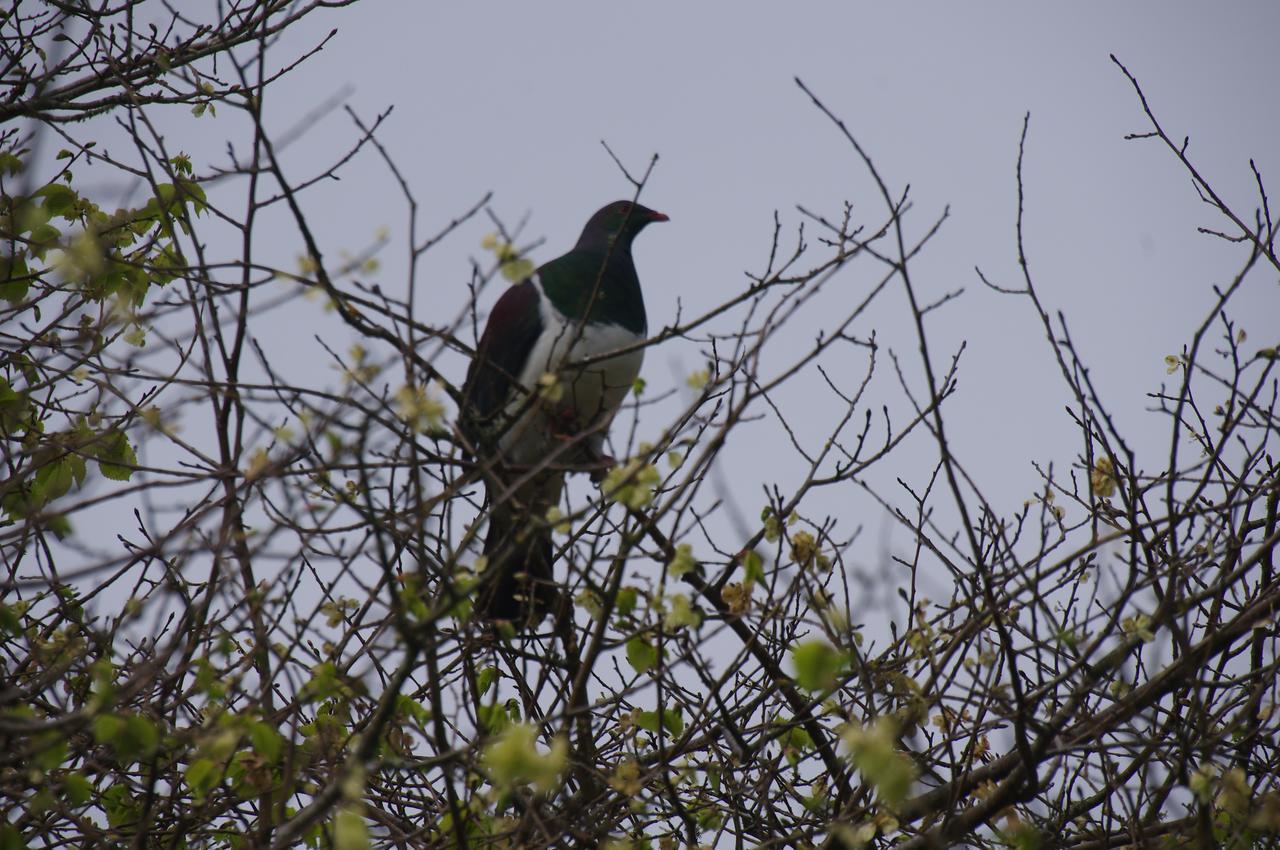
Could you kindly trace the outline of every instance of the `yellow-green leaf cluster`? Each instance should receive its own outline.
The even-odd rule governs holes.
[[[575,602],[586,611],[594,619],[598,619],[603,616],[604,610],[603,603],[598,593],[590,588],[586,588],[579,593],[575,598]]]
[[[1113,464],[1109,456],[1100,456],[1095,459],[1094,465],[1090,471],[1090,481],[1094,494],[1100,498],[1107,498],[1113,495],[1116,489],[1116,481]]]
[[[643,508],[652,502],[657,487],[661,480],[661,475],[656,466],[637,458],[629,461],[625,464],[609,470],[602,484],[602,490],[605,498],[636,510]]]
[[[721,596],[732,615],[741,616],[750,608],[755,583],[750,580],[742,582],[735,582],[727,584],[721,591]]]
[[[568,745],[564,739],[556,738],[546,753],[537,748],[537,728],[531,724],[517,723],[510,726],[493,742],[485,748],[482,760],[484,768],[495,785],[502,788],[531,784],[544,794],[553,790],[559,785],[561,775],[567,763]]]
[[[790,533],[791,549],[791,558],[798,565],[802,567],[812,565],[818,551],[817,542],[813,534],[806,531],[796,531]]]
[[[416,433],[422,433],[439,428],[443,422],[446,411],[445,405],[423,386],[406,384],[397,391],[395,397],[395,415]]]
[[[763,525],[764,539],[769,542],[774,542],[778,540],[781,534],[781,524],[778,516],[771,506],[767,506],[761,510],[761,518]]]
[[[637,727],[656,734],[660,726],[673,735],[679,735],[683,733],[685,726],[683,717],[679,708],[671,707],[658,712],[638,709],[632,712],[631,720]]]
[[[551,405],[557,404],[563,399],[565,390],[563,384],[557,374],[553,372],[545,372],[537,379],[537,397],[546,404]]]
[[[686,383],[690,388],[696,391],[703,391],[711,380],[711,370],[708,368],[703,368],[694,371],[687,376]]]
[[[838,675],[849,662],[849,653],[837,649],[825,640],[817,638],[799,643],[791,650],[791,658],[797,683],[803,688],[810,691],[824,691],[836,687]]]
[[[682,543],[677,545],[675,555],[668,564],[667,569],[669,576],[677,578],[695,570],[698,564],[692,553],[692,544]]]
[[[1137,637],[1144,642],[1150,642],[1154,640],[1154,634],[1151,628],[1152,621],[1149,615],[1141,613],[1121,619],[1121,629],[1124,634]]]
[[[367,822],[361,813],[358,806],[354,804],[347,804],[340,809],[335,816],[333,824],[333,844],[334,850],[367,850],[372,846],[370,841]]]
[[[636,672],[642,674],[653,668],[658,663],[659,655],[658,649],[645,635],[636,635],[627,641],[625,649],[628,662]]]
[[[515,246],[503,239],[497,233],[490,233],[483,238],[481,244],[483,248],[492,252],[499,263],[499,270],[503,277],[514,283],[521,282],[530,276],[535,270],[535,265],[530,259],[523,257]]]
[[[702,613],[693,607],[689,597],[685,594],[672,594],[667,601],[669,607],[663,618],[663,623],[666,628],[672,630],[678,630],[688,627],[696,629],[702,624]]]
[[[869,783],[874,786],[880,799],[891,806],[896,806],[905,799],[918,773],[915,763],[897,748],[898,722],[892,717],[880,717],[870,725],[848,724],[842,732],[841,738],[848,751],[852,763]]]

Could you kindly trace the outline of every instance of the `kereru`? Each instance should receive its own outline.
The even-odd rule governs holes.
[[[581,361],[631,346],[646,338],[647,324],[642,294],[631,251],[633,238],[650,223],[669,220],[667,216],[630,201],[618,201],[601,208],[588,221],[573,250],[539,267],[532,275],[504,291],[491,312],[464,385],[464,432],[478,451],[477,461],[491,469],[485,480],[489,513],[485,547],[488,579],[475,600],[475,610],[482,618],[510,620],[522,627],[537,623],[559,598],[553,579],[553,546],[545,514],[560,501],[566,467],[583,466],[600,470],[612,460],[602,453],[608,425],[639,374],[644,350],[638,348],[593,362]]]

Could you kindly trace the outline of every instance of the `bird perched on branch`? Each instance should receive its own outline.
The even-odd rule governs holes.
[[[488,562],[474,608],[482,618],[510,620],[520,627],[538,622],[559,598],[553,578],[553,547],[546,512],[559,502],[566,471],[577,468],[602,472],[612,461],[603,451],[608,425],[639,374],[644,349],[632,347],[646,338],[647,326],[642,294],[631,251],[633,238],[650,223],[669,220],[667,216],[630,201],[618,201],[601,208],[588,221],[573,250],[545,264],[501,295],[491,312],[464,384],[463,428],[484,468],[489,516],[484,551]]]

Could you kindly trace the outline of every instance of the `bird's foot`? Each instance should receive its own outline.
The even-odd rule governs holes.
[[[605,477],[609,471],[617,465],[616,459],[610,455],[601,453],[589,465],[591,480],[595,483],[600,483]]]
[[[559,407],[549,417],[549,430],[554,438],[566,441],[576,436],[578,429],[578,422],[577,411],[571,407]]]

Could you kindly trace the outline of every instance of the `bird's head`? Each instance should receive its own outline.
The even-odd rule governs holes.
[[[649,223],[668,221],[668,216],[631,201],[620,200],[609,204],[597,211],[588,221],[576,247],[601,249],[607,248],[609,244],[620,239],[627,245]]]

